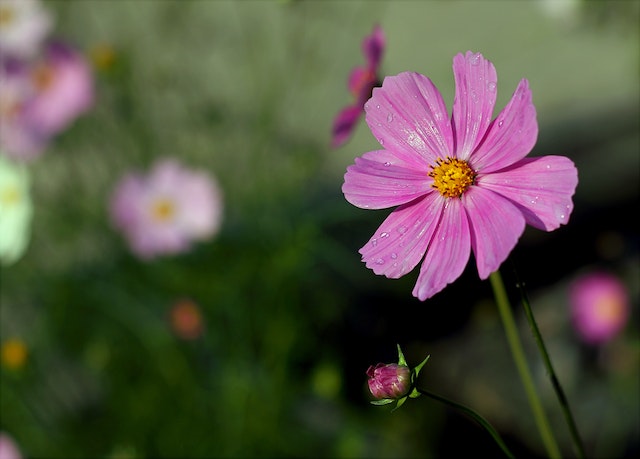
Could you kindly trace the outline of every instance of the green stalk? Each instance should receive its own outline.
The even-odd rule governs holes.
[[[490,423],[477,413],[471,409],[467,407],[425,390],[417,388],[416,389],[419,393],[444,403],[461,411],[468,415],[480,424],[492,437],[505,454],[509,459],[514,459],[514,456],[503,441],[498,432],[492,427]]]
[[[490,274],[490,280],[501,317],[509,345],[532,411],[534,419],[548,454],[550,458],[559,459],[561,456],[559,448],[552,433],[551,428],[539,398],[528,366],[520,339],[515,321],[501,276],[498,270]]]
[[[555,372],[541,334],[538,327],[525,291],[521,283],[517,278],[516,272],[516,279],[517,285],[521,293],[521,299],[523,307],[533,335],[537,344],[541,355],[562,409],[565,419],[569,427],[576,452],[579,458],[585,458],[585,453],[583,443],[578,432],[577,427],[570,409],[569,404]]]

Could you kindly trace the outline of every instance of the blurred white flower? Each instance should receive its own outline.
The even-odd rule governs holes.
[[[13,163],[0,155],[0,261],[6,265],[13,263],[21,257],[27,248],[30,238],[30,228],[33,210],[30,194],[30,177],[25,165]]]
[[[53,26],[53,20],[48,11],[44,9],[42,3],[38,0],[0,0],[0,52],[9,56],[22,57],[31,57],[37,53]]]
[[[216,181],[205,172],[189,170],[173,159],[163,159],[155,164],[148,175],[129,174],[122,178],[116,187],[110,203],[111,218],[115,227],[123,232],[133,252],[142,259],[149,259],[162,254],[174,254],[188,251],[194,241],[206,239],[213,236],[219,229],[222,216],[222,195]]]

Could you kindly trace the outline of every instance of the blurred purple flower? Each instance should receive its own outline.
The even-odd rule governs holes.
[[[133,252],[142,259],[150,259],[161,254],[174,254],[188,251],[194,241],[210,238],[220,229],[222,214],[222,195],[215,179],[203,172],[189,170],[173,159],[163,159],[155,164],[148,175],[130,174],[123,177],[116,187],[110,203],[111,218],[115,227],[123,232]]]
[[[380,85],[378,73],[385,45],[385,36],[380,26],[376,25],[373,30],[372,34],[364,38],[362,45],[362,50],[367,62],[366,66],[353,68],[348,80],[348,88],[355,99],[355,103],[346,107],[340,111],[334,120],[332,132],[332,147],[337,148],[346,142],[353,132],[356,123],[362,114],[365,102],[370,98],[373,88]]]
[[[379,209],[398,206],[387,218],[360,252],[367,267],[390,278],[398,278],[409,272],[424,258],[413,294],[422,301],[431,297],[461,275],[473,249],[480,278],[485,279],[500,266],[514,247],[527,224],[549,232],[567,223],[573,208],[572,198],[578,181],[576,167],[568,158],[560,156],[525,158],[536,142],[538,130],[536,112],[527,80],[522,79],[507,106],[492,120],[497,91],[497,75],[493,64],[479,53],[468,52],[454,56],[453,67],[456,86],[451,120],[441,95],[430,79],[418,73],[406,72],[385,79],[381,88],[375,88],[371,99],[365,104],[366,120],[373,134],[385,149],[367,152],[347,168],[342,191],[351,204],[364,209]]]
[[[0,459],[22,459],[22,454],[12,437],[7,434],[3,432],[0,432]]]
[[[48,143],[48,137],[36,132],[29,123],[24,109],[28,101],[34,95],[34,89],[32,85],[28,67],[25,63],[14,60],[8,60],[0,63],[0,113],[0,151],[11,159],[26,161],[34,159],[40,155]]]
[[[42,44],[51,30],[53,25],[52,17],[43,7],[41,2],[37,0],[0,0],[0,54],[4,56],[11,56],[21,58],[30,58],[38,53]]]
[[[624,327],[629,319],[630,311],[630,303],[628,291],[623,283],[615,276],[602,272],[594,272],[578,277],[569,287],[569,298],[573,325],[581,339],[590,344],[600,344],[608,341],[615,337]]]
[[[387,399],[397,400],[408,394],[411,388],[411,372],[408,366],[404,365],[378,363],[377,365],[369,367],[367,371],[369,389],[374,398],[378,400]]]
[[[39,156],[53,137],[71,125],[76,118],[91,108],[94,100],[94,85],[93,78],[89,65],[81,54],[65,44],[59,43],[50,43],[38,59],[27,61],[9,59],[2,61],[2,71],[3,83],[0,88],[0,110],[1,118],[0,145],[8,156],[25,161],[32,160]]]

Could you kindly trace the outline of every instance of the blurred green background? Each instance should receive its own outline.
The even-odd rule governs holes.
[[[396,342],[402,345],[410,365],[432,355],[420,378],[425,388],[476,409],[498,429],[519,458],[545,455],[510,355],[488,283],[479,281],[473,262],[458,281],[424,304],[410,295],[418,270],[397,281],[376,276],[360,262],[358,251],[389,212],[360,210],[346,203],[340,189],[347,164],[378,145],[362,120],[349,143],[336,151],[329,148],[332,117],[351,101],[345,83],[351,68],[364,62],[359,44],[377,22],[388,37],[381,73],[388,76],[410,69],[430,76],[450,107],[453,99],[452,57],[460,51],[480,51],[495,64],[499,78],[498,110],[507,102],[521,77],[529,78],[541,132],[532,155],[559,154],[572,158],[581,178],[570,224],[550,234],[529,228],[502,271],[516,299],[511,266],[516,265],[591,458],[631,457],[638,453],[640,437],[638,303],[639,81],[639,1],[328,1],[68,0],[44,2],[56,17],[55,34],[90,54],[107,49],[114,53],[110,64],[96,67],[97,102],[95,108],[56,139],[48,152],[31,166],[35,212],[30,245],[22,260],[1,270],[0,339],[19,338],[29,353],[21,368],[1,368],[0,429],[13,435],[26,457],[102,458],[221,457],[454,457],[467,453],[500,457],[500,451],[475,422],[423,396],[394,412],[369,404],[365,371],[370,364],[397,361]],[[225,193],[225,215],[221,234],[187,254],[143,263],[130,254],[122,237],[109,226],[107,199],[120,176],[132,168],[145,169],[165,155],[215,174]],[[565,286],[580,273],[595,267],[613,271],[627,283],[633,302],[632,320],[617,340],[595,350],[581,344],[570,327]],[[522,334],[543,400],[565,456],[573,456],[569,433],[524,320]],[[206,333],[197,340],[181,340],[170,331],[167,311],[183,297],[200,306]]]

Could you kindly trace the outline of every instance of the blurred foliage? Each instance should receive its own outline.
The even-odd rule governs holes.
[[[639,175],[638,1],[573,2],[560,14],[546,2],[522,1],[451,2],[289,1],[67,0],[45,2],[57,17],[56,34],[78,45],[94,60],[98,89],[97,107],[58,138],[46,155],[31,166],[35,212],[31,244],[22,261],[1,270],[0,339],[22,339],[28,352],[22,368],[3,368],[0,380],[0,430],[12,433],[26,457],[102,458],[151,457],[448,457],[471,452],[498,457],[500,452],[478,425],[426,398],[412,400],[395,413],[369,405],[364,373],[369,364],[394,361],[398,342],[412,365],[432,354],[420,377],[428,388],[474,408],[498,427],[519,458],[542,454],[486,283],[479,281],[473,262],[455,284],[424,304],[410,296],[416,272],[396,281],[377,277],[360,263],[357,251],[387,214],[350,207],[339,192],[345,166],[376,144],[363,122],[345,148],[329,151],[331,119],[348,100],[345,77],[360,60],[360,41],[377,22],[389,38],[382,69],[389,75],[409,69],[429,74],[451,105],[453,94],[452,55],[470,49],[483,52],[498,68],[501,107],[523,76],[531,81],[541,129],[534,154],[564,154],[576,161],[581,177],[571,224],[551,234],[528,230],[511,258],[530,294],[532,304],[591,457],[633,457],[639,446],[638,245],[637,207]],[[143,169],[162,156],[173,156],[215,174],[225,192],[225,218],[221,234],[187,254],[144,263],[130,255],[120,235],[110,228],[106,203],[119,176],[132,168]],[[625,279],[633,300],[632,322],[618,340],[601,349],[585,348],[571,332],[566,305],[566,285],[577,273],[594,267],[609,269]],[[172,333],[168,319],[171,306],[186,297],[201,307],[206,332],[196,340],[182,340]],[[535,373],[564,452],[569,456],[572,444],[542,367]],[[532,366],[539,368],[534,344],[528,342]]]

